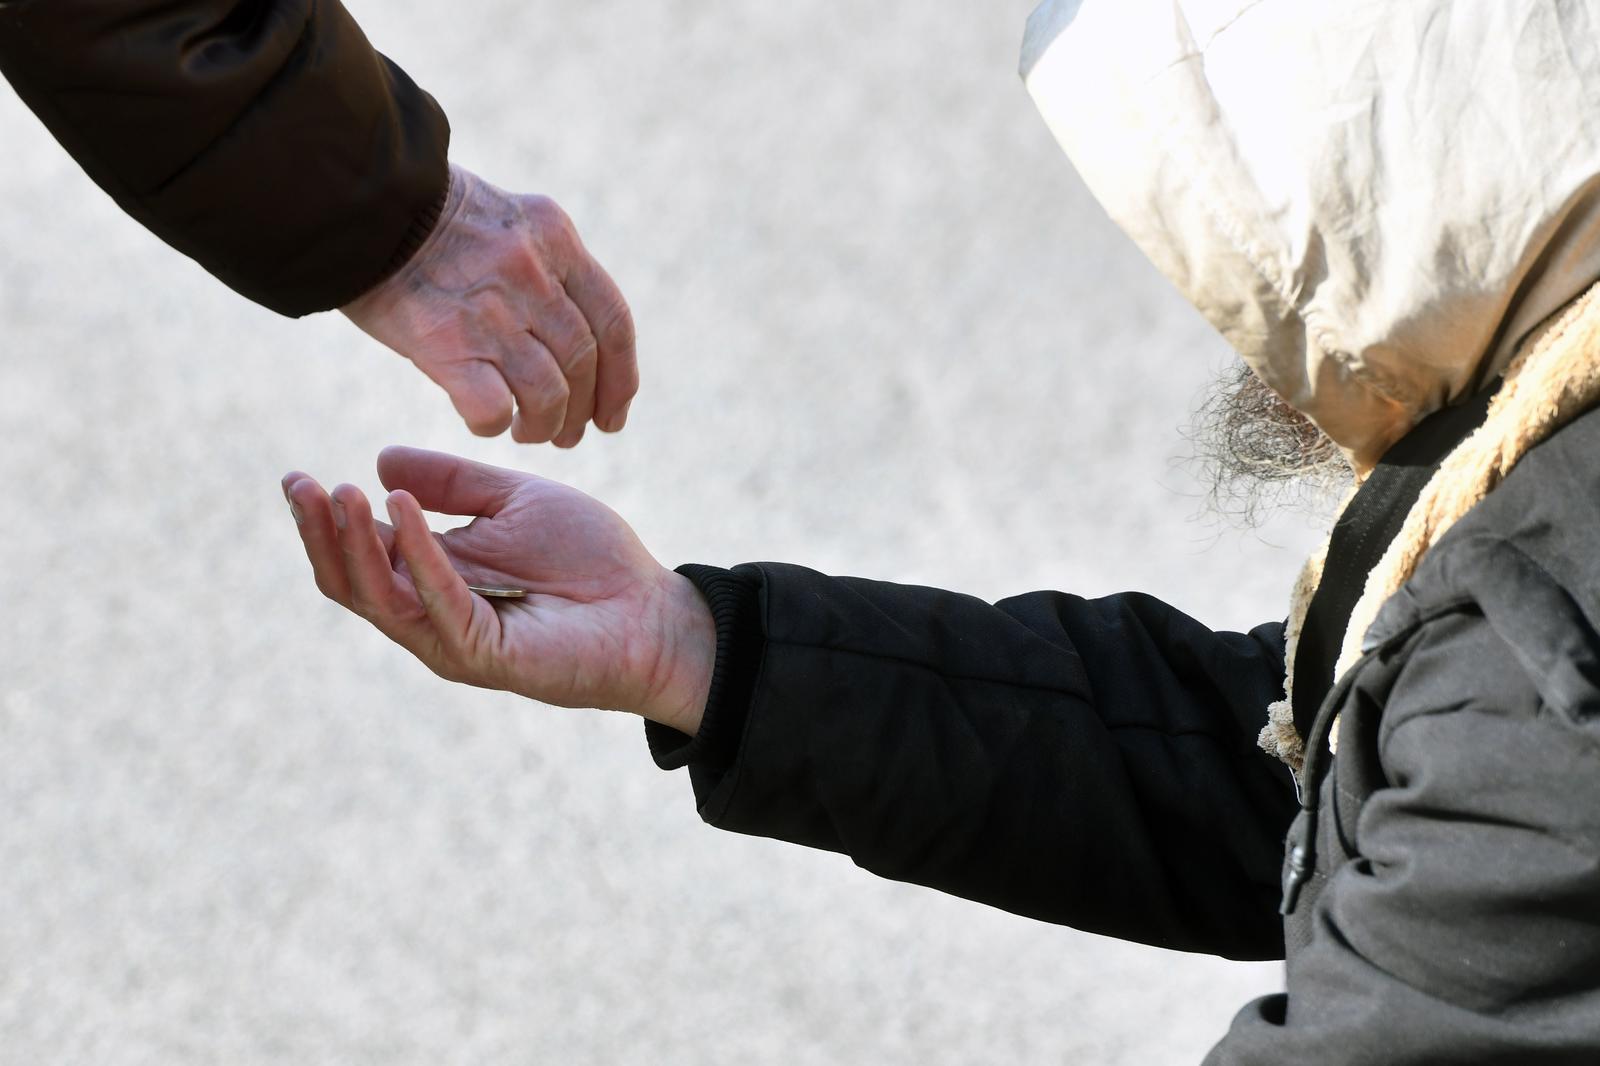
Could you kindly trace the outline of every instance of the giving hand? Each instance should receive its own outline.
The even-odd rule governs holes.
[[[587,252],[568,217],[548,197],[511,195],[452,165],[449,197],[433,233],[402,269],[375,288],[341,309],[358,327],[414,363],[448,393],[459,414],[474,433],[491,437],[511,427],[513,439],[525,443],[552,441],[563,448],[578,444],[590,419],[603,431],[621,430],[638,384],[634,331],[628,305],[612,280]]]
[[[716,644],[711,613],[691,582],[658,564],[623,520],[600,502],[556,482],[435,452],[391,446],[377,460],[391,523],[376,522],[364,494],[345,484],[328,494],[310,476],[294,471],[282,480],[319,588],[327,596],[361,616],[446,679],[515,692],[546,703],[628,710],[690,734],[696,733],[709,689]],[[474,517],[470,525],[439,535],[428,531],[422,509]],[[487,599],[468,590],[468,584],[527,589],[524,600]]]

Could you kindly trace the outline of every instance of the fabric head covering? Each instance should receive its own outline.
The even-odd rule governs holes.
[[[1045,0],[1030,19],[1023,57],[1025,83],[1087,185],[1114,219],[1269,385],[1311,418],[1364,470],[1421,417],[1477,389],[1504,369],[1522,338],[1600,278],[1600,0],[1509,3],[1390,0],[1311,4],[1293,0]]]

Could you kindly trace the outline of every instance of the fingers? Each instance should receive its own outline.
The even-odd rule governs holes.
[[[298,527],[318,585],[325,595],[361,616],[445,678],[486,685],[479,651],[497,639],[499,622],[494,608],[473,595],[438,537],[430,531],[417,499],[403,490],[394,491],[385,502],[394,526],[375,521],[367,498],[355,487],[341,484],[329,495],[310,477],[296,470],[283,478],[283,489]]]
[[[351,602],[350,586],[346,576],[328,496],[316,481],[298,470],[285,476],[282,483],[318,588],[328,598],[348,608]]]
[[[597,427],[605,432],[615,432],[624,427],[629,406],[639,386],[635,330],[631,313],[621,292],[606,271],[579,245],[575,259],[563,277],[566,292],[586,320],[597,346],[592,417]]]
[[[551,438],[557,447],[572,447],[581,440],[586,425],[594,413],[594,405],[598,348],[595,336],[580,309],[559,289],[555,299],[540,309],[534,330],[552,356],[563,377],[567,394],[563,421]]]
[[[458,203],[402,271],[342,310],[363,330],[411,360],[447,391],[459,415],[476,435],[493,436],[510,429],[515,440],[527,443],[551,441],[564,448],[578,444],[590,420],[607,432],[621,429],[639,383],[633,323],[626,301],[611,278],[588,254],[565,212],[546,196],[512,196],[456,167],[451,196],[460,190]]]
[[[362,492],[351,485],[340,485],[331,493],[330,510],[349,588],[349,607],[401,644],[411,645],[418,621],[416,597],[409,584],[395,572],[387,549],[377,530],[368,501]]]
[[[386,504],[396,535],[396,548],[406,564],[418,598],[447,650],[459,650],[469,643],[477,610],[475,598],[429,529],[417,500],[403,489],[389,494]]]
[[[426,367],[426,371],[445,389],[459,415],[475,435],[488,437],[497,436],[513,424],[514,391],[499,367],[485,360],[472,359]]]
[[[520,443],[541,443],[552,440],[560,433],[565,422],[569,398],[569,384],[554,354],[531,333],[518,333],[504,339],[505,381],[517,400],[518,408],[515,420],[511,424],[513,439]]]
[[[352,592],[340,542],[338,524],[346,514],[313,478],[296,470],[282,479],[282,486],[320,590],[329,598],[348,608],[352,607]],[[372,526],[387,559],[393,555],[394,531],[387,523],[373,522]]]
[[[554,442],[559,448],[577,445],[589,421],[598,415],[597,399],[602,376],[607,386],[604,428],[620,428],[637,383],[631,319],[625,302],[612,280],[589,256],[565,212],[546,196],[511,197],[480,182],[475,186],[486,199],[482,212],[499,220],[490,230],[497,283],[482,291],[491,294],[513,293],[511,325],[523,331],[500,339],[505,380],[519,407],[511,426],[513,439],[523,443]],[[482,321],[491,322],[499,316],[485,312]]]
[[[419,587],[396,571],[391,552],[397,550],[398,535],[390,525],[374,521],[366,496],[350,485],[340,485],[329,495],[310,477],[295,471],[284,478],[285,490],[319,589],[329,598],[369,621],[380,631],[438,671],[444,672],[439,648],[461,643],[435,630],[434,615],[422,601]],[[416,519],[438,558],[444,553],[417,512]],[[436,574],[430,573],[430,588],[441,583]]]
[[[529,475],[476,462],[444,453],[401,446],[389,446],[380,453],[377,465],[378,475],[385,488],[392,491],[404,489],[426,510],[455,515],[493,517],[506,505]]]

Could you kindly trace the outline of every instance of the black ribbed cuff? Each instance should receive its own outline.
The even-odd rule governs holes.
[[[646,721],[646,736],[652,757],[660,769],[671,770],[690,765],[726,768],[735,758],[743,735],[764,643],[760,620],[760,585],[757,579],[729,570],[696,564],[686,564],[675,569],[693,583],[711,608],[716,630],[717,648],[709,694],[699,731],[692,737],[666,726]]]
[[[397,248],[375,276],[370,277],[351,291],[340,295],[336,303],[330,305],[328,309],[337,309],[352,303],[376,289],[395,275],[414,258],[436,229],[447,205],[455,178],[447,164],[442,191],[412,219]]]

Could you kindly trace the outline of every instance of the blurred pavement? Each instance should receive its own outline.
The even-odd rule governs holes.
[[[1281,617],[1292,575],[1313,535],[1303,519],[1245,533],[1205,520],[1179,432],[1199,390],[1229,354],[1087,198],[1014,75],[1026,1],[761,4],[745,0],[463,2],[354,2],[369,36],[441,100],[455,125],[454,157],[499,185],[554,195],[634,302],[645,382],[628,430],[567,453],[469,437],[431,383],[332,315],[292,323],[245,303],[125,218],[79,172],[9,91],[0,91],[0,429],[0,480],[9,509],[0,546],[0,1064],[741,1064],[1196,1063],[1246,999],[1281,987],[1280,969],[1175,955],[1050,927],[861,873],[844,858],[711,831],[697,820],[686,777],[653,768],[636,719],[541,707],[444,683],[315,592],[276,481],[290,467],[375,489],[374,454],[395,440],[451,450],[567,480],[613,505],[664,562],[784,559],[835,572],[954,587],[992,598],[1043,586],[1093,594],[1138,587],[1221,627]]]

